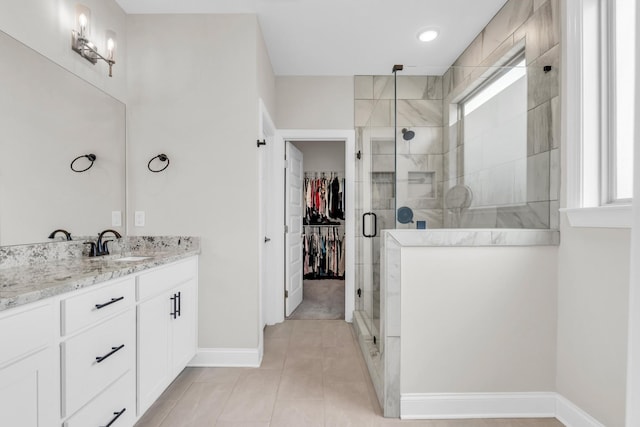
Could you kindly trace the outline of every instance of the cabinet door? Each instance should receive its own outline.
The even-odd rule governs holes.
[[[45,427],[55,425],[59,418],[58,407],[58,395],[56,391],[58,387],[56,380],[56,372],[54,367],[55,355],[52,348],[48,348],[32,355],[1,370],[0,371],[0,412],[2,419],[2,425],[26,427]]]
[[[138,415],[140,415],[155,401],[170,382],[171,365],[170,360],[170,321],[172,317],[173,303],[170,299],[171,295],[165,293],[142,303],[138,307]]]
[[[172,332],[171,352],[172,356],[172,371],[173,377],[178,375],[195,354],[196,348],[196,335],[197,309],[196,290],[197,282],[194,278],[184,284],[172,290],[172,295],[179,295],[178,304],[179,313],[174,320],[173,315],[170,321]]]

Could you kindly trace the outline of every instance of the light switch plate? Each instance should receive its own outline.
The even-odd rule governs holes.
[[[134,223],[136,227],[141,227],[145,226],[145,212],[143,211],[135,211],[135,214]]]
[[[115,227],[120,227],[122,224],[122,220],[121,211],[112,211],[112,226]]]

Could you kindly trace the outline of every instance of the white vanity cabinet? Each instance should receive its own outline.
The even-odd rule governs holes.
[[[128,277],[108,282],[94,289],[90,289],[61,300],[61,313],[62,341],[60,345],[61,353],[62,417],[71,417],[65,422],[65,426],[83,425],[84,420],[93,419],[100,425],[106,425],[119,414],[118,418],[111,424],[115,427],[130,426],[135,417],[135,398],[134,387],[130,393],[112,391],[124,388],[120,385],[131,381],[126,379],[135,376],[135,339],[136,327],[135,304],[135,277]]]
[[[138,415],[141,416],[180,372],[194,355],[196,350],[197,310],[197,258],[192,258],[181,262],[172,264],[138,276],[138,392]]]
[[[196,255],[181,260],[17,307],[0,311],[0,425],[16,427],[89,427],[93,426],[132,427],[145,411],[184,368],[196,352],[198,260]]]
[[[0,312],[0,413],[1,425],[27,427],[55,426],[59,418],[59,385],[56,348],[54,342],[56,331],[56,317],[53,302],[45,302]]]

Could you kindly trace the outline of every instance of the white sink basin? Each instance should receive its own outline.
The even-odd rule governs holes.
[[[128,262],[139,261],[151,258],[153,257],[147,256],[127,256],[129,257],[124,257],[115,259],[114,261],[119,262]]]

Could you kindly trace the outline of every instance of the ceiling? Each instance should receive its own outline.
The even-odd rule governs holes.
[[[504,4],[507,0],[116,0],[127,14],[158,13],[257,13],[274,70],[276,75],[312,75],[316,76],[375,75],[390,74],[394,64],[404,64],[406,74],[441,75],[449,67]],[[426,27],[439,29],[440,35],[435,41],[424,43],[417,41],[418,30]]]

